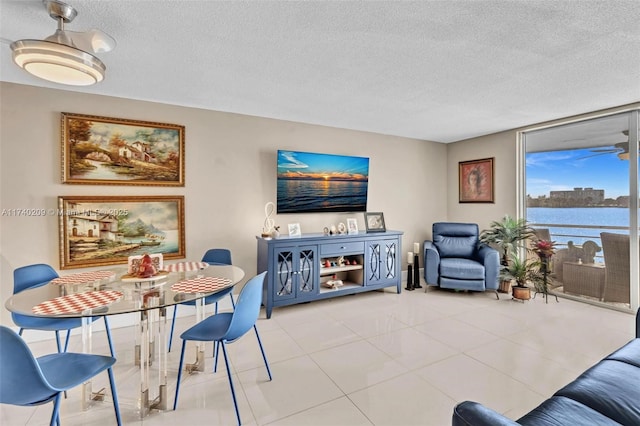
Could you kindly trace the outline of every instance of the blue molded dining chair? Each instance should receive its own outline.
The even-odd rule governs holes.
[[[20,327],[18,335],[22,336],[24,329],[31,329],[55,332],[58,352],[62,352],[66,352],[68,345],[71,329],[82,327],[82,318],[44,318],[34,317],[11,312],[12,318],[14,323]],[[14,269],[14,295],[24,290],[44,285],[54,279],[59,277],[56,271],[50,266],[46,264],[33,264]],[[115,357],[109,324],[107,317],[103,316],[105,324],[105,328],[109,344],[111,356]],[[59,333],[60,330],[66,330],[67,334],[63,351],[61,351]],[[96,321],[100,317],[92,317],[92,321]]]
[[[232,265],[231,253],[229,249],[216,248],[210,249],[203,256],[202,261],[214,265]],[[210,296],[205,297],[204,302],[205,305],[215,304],[215,313],[218,314],[218,302],[227,295],[230,295],[232,306],[235,307],[235,303],[232,292],[233,292],[233,286]],[[168,350],[169,352],[171,349],[174,329],[178,305],[175,305],[173,315],[169,339]],[[181,305],[195,306],[195,300],[182,302]]]
[[[60,424],[59,412],[62,393],[85,382],[106,369],[108,373],[117,423],[121,426],[121,419],[117,394],[112,368],[116,360],[112,357],[77,353],[57,353],[43,356],[36,359],[27,345],[21,337],[10,329],[4,326],[0,326],[0,364],[2,371],[0,378],[0,403],[21,406],[31,406],[44,404],[52,401],[54,405],[50,422],[51,426]]]
[[[257,339],[270,381],[272,376],[260,338],[257,332],[256,324],[260,311],[262,299],[262,290],[266,271],[249,280],[241,291],[233,312],[229,313],[222,313],[210,316],[187,330],[180,336],[183,341],[179,366],[175,398],[173,409],[176,411],[185,351],[186,341],[211,341],[221,345],[234,404],[238,424],[242,424],[240,417],[225,344],[234,342],[248,332],[251,328],[255,329]]]

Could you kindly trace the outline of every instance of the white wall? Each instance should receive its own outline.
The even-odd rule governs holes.
[[[215,246],[232,249],[234,263],[244,269],[248,278],[256,273],[256,249],[255,236],[260,234],[264,219],[264,204],[275,200],[276,166],[276,149],[285,149],[364,156],[370,157],[369,211],[384,211],[387,228],[404,231],[403,252],[412,251],[412,244],[430,237],[432,222],[447,219],[448,197],[452,158],[447,159],[447,145],[397,137],[169,105],[13,84],[2,82],[0,89],[0,209],[39,208],[56,208],[58,195],[185,195],[186,258],[198,261],[206,249]],[[186,187],[158,187],[61,184],[61,112],[66,112],[185,125]],[[59,268],[58,217],[14,217],[0,215],[0,297],[3,302],[13,293],[12,270],[19,266],[42,262]],[[363,214],[324,214],[278,215],[274,220],[285,229],[288,223],[299,222],[303,232],[321,232],[323,227],[356,216],[360,228],[364,229]],[[13,325],[6,309],[1,309],[0,324]]]

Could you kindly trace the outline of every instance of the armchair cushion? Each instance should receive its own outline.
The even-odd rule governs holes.
[[[433,242],[442,258],[450,257],[467,258],[472,258],[477,250],[478,240],[478,226],[475,224],[453,223],[433,223]]]
[[[472,257],[475,251],[477,241],[472,237],[454,237],[440,236],[434,242],[440,253],[441,257],[465,257],[467,258]]]
[[[445,277],[455,277],[459,279],[480,280],[484,281],[485,273],[485,267],[480,263],[474,260],[466,258],[442,258],[440,262],[440,274]]]

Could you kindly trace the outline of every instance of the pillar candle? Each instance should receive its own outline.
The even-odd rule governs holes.
[[[415,242],[417,243],[414,243],[414,253],[418,253],[420,252],[419,243]]]
[[[412,264],[413,262],[414,255],[413,252],[408,252],[407,261],[408,264]]]

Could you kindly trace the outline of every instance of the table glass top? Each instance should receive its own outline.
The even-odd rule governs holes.
[[[61,280],[23,291],[10,297],[5,304],[6,308],[12,312],[30,316],[63,318],[130,313],[174,305],[182,302],[191,301],[221,291],[238,283],[244,278],[244,272],[240,267],[229,265],[208,265],[205,269],[177,268],[183,270],[161,273],[157,277],[136,279],[128,276],[126,268],[115,268],[95,274],[93,282],[75,279]],[[216,281],[215,287],[201,287],[205,290],[215,288],[212,292],[202,293],[182,291],[198,278],[205,282]],[[88,277],[87,272],[74,275]],[[75,308],[69,308],[70,302]]]

